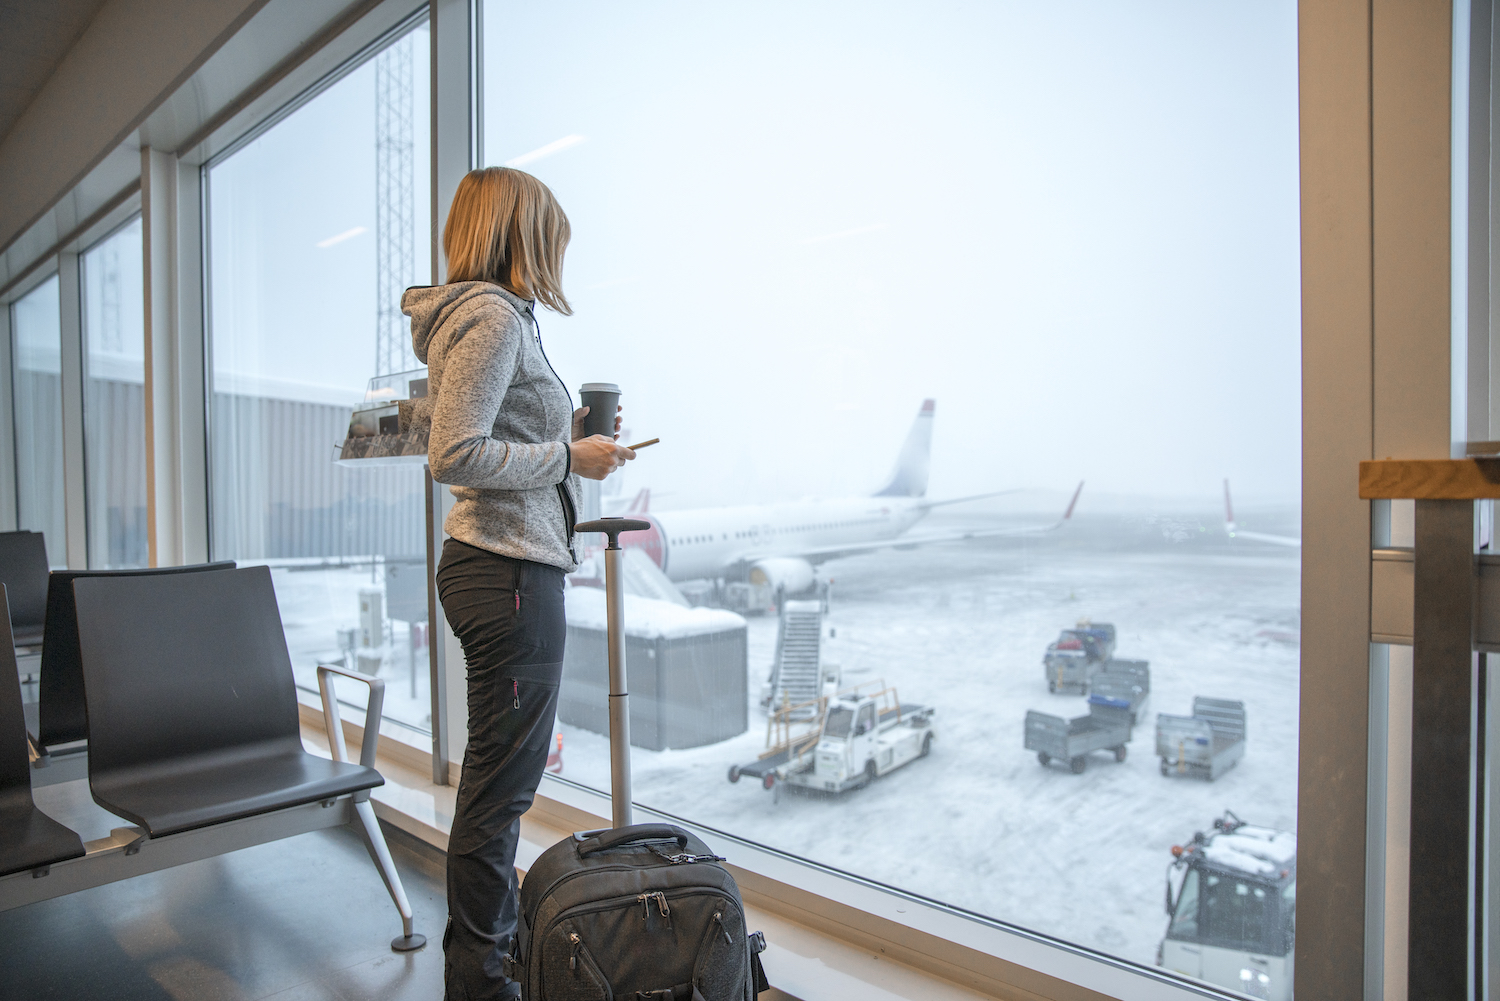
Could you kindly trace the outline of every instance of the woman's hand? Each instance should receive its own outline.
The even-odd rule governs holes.
[[[593,435],[573,442],[568,446],[571,453],[571,471],[582,477],[595,480],[603,480],[612,472],[622,467],[625,462],[635,458],[635,452],[603,435]]]
[[[572,418],[572,441],[577,442],[585,437],[583,432],[584,418],[590,411],[591,407],[585,406],[574,411]],[[617,406],[617,412],[614,425],[614,437],[617,439],[621,430],[622,419],[618,414],[623,411],[623,406]]]

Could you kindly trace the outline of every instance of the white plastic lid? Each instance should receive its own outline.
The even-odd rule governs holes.
[[[620,389],[616,384],[608,383],[596,382],[583,384],[580,389],[580,393],[599,392],[604,392],[620,394]]]

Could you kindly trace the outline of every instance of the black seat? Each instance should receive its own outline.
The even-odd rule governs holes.
[[[84,693],[84,680],[78,645],[77,615],[74,604],[73,581],[85,577],[159,576],[235,569],[232,560],[176,567],[81,571],[56,571],[51,574],[45,597],[45,619],[47,640],[42,653],[36,721],[28,719],[29,729],[42,747],[48,748],[88,738],[88,725]]]
[[[204,574],[82,577],[73,582],[88,720],[90,786],[95,802],[158,837],[372,788],[384,782],[373,768],[311,756],[302,747],[293,674],[268,567],[257,567]]]
[[[43,867],[85,855],[84,845],[76,833],[42,813],[35,805],[32,795],[27,737],[22,715],[22,699],[8,617],[0,634],[0,876]],[[4,600],[4,586],[0,584],[0,601]]]
[[[14,644],[22,647],[39,645],[43,641],[49,566],[43,532],[16,531],[0,533],[0,580],[9,595],[11,610],[10,622]]]

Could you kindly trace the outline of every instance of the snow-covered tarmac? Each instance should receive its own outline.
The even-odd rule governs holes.
[[[1058,534],[870,554],[824,564],[835,585],[826,658],[842,662],[845,684],[883,678],[907,700],[937,707],[938,739],[931,755],[840,799],[785,793],[776,801],[754,781],[727,782],[728,765],[753,760],[764,747],[765,713],[752,706],[750,730],[734,740],[693,750],[633,752],[636,800],[838,868],[1145,964],[1152,964],[1165,926],[1163,887],[1170,850],[1228,808],[1254,824],[1296,829],[1299,565],[1298,550],[1227,539],[1210,511],[1200,517],[1082,516]],[[1119,656],[1151,661],[1152,701],[1123,763],[1095,754],[1082,776],[1043,766],[1022,746],[1024,713],[1031,707],[1070,717],[1087,711],[1082,697],[1049,695],[1040,665],[1043,650],[1059,629],[1085,617],[1117,624]],[[1245,700],[1249,749],[1239,765],[1215,782],[1161,776],[1153,749],[1155,712],[1186,713],[1197,694]],[[564,726],[566,777],[607,789],[607,744],[602,736]],[[777,622],[769,616],[749,619],[751,692],[757,697],[771,662]],[[1257,529],[1297,534],[1294,512],[1257,518]]]
[[[1299,563],[1297,550],[1228,538],[1211,508],[1198,515],[1099,514],[1082,511],[1065,529],[1046,535],[881,552],[825,563],[820,571],[835,580],[825,659],[842,663],[845,684],[883,679],[906,701],[936,706],[937,739],[932,755],[836,800],[788,792],[776,801],[754,781],[727,782],[728,766],[753,760],[764,747],[766,715],[752,703],[749,730],[738,738],[700,749],[633,753],[638,801],[850,872],[1149,965],[1165,926],[1163,887],[1170,849],[1229,808],[1251,823],[1295,830],[1298,696]],[[1119,656],[1150,661],[1153,694],[1124,764],[1097,753],[1081,777],[1055,765],[1044,769],[1023,746],[1023,719],[1028,708],[1069,716],[1086,712],[1084,698],[1048,694],[1041,667],[1042,652],[1059,630],[1083,617],[1117,624]],[[1215,782],[1162,777],[1154,753],[1155,712],[1189,713],[1194,694],[1245,700],[1249,749],[1239,765]],[[367,568],[273,571],[299,684],[314,687],[312,664],[337,656],[336,629],[356,625],[358,589],[372,582]],[[426,656],[417,656],[414,698],[401,624],[394,637],[399,652],[380,672],[388,681],[387,715],[423,729],[429,725]],[[563,725],[565,777],[607,789],[609,752],[603,736]],[[777,619],[749,618],[749,690],[757,700],[773,657]],[[1297,534],[1295,511],[1241,513],[1257,530]],[[939,512],[923,524],[926,530],[972,524],[975,515]],[[364,693],[351,686],[343,695],[362,705]]]

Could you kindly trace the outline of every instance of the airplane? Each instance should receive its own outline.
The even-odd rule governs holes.
[[[1050,524],[1020,528],[980,529],[914,534],[908,532],[934,508],[1018,492],[1007,490],[944,500],[926,500],[935,400],[924,400],[902,447],[889,483],[871,496],[818,499],[787,503],[655,512],[648,513],[649,493],[643,490],[631,505],[631,515],[650,522],[651,529],[620,536],[621,547],[641,549],[672,581],[703,579],[747,580],[790,595],[813,587],[816,566],[824,561],[871,551],[1000,536],[1034,534],[1058,529],[1070,519],[1084,484],[1080,482],[1060,519]]]
[[[1231,538],[1242,538],[1291,547],[1300,547],[1301,542],[1300,538],[1243,530],[1238,527],[1233,512],[1229,481],[1226,477],[1224,481],[1225,520],[1225,532]]]

